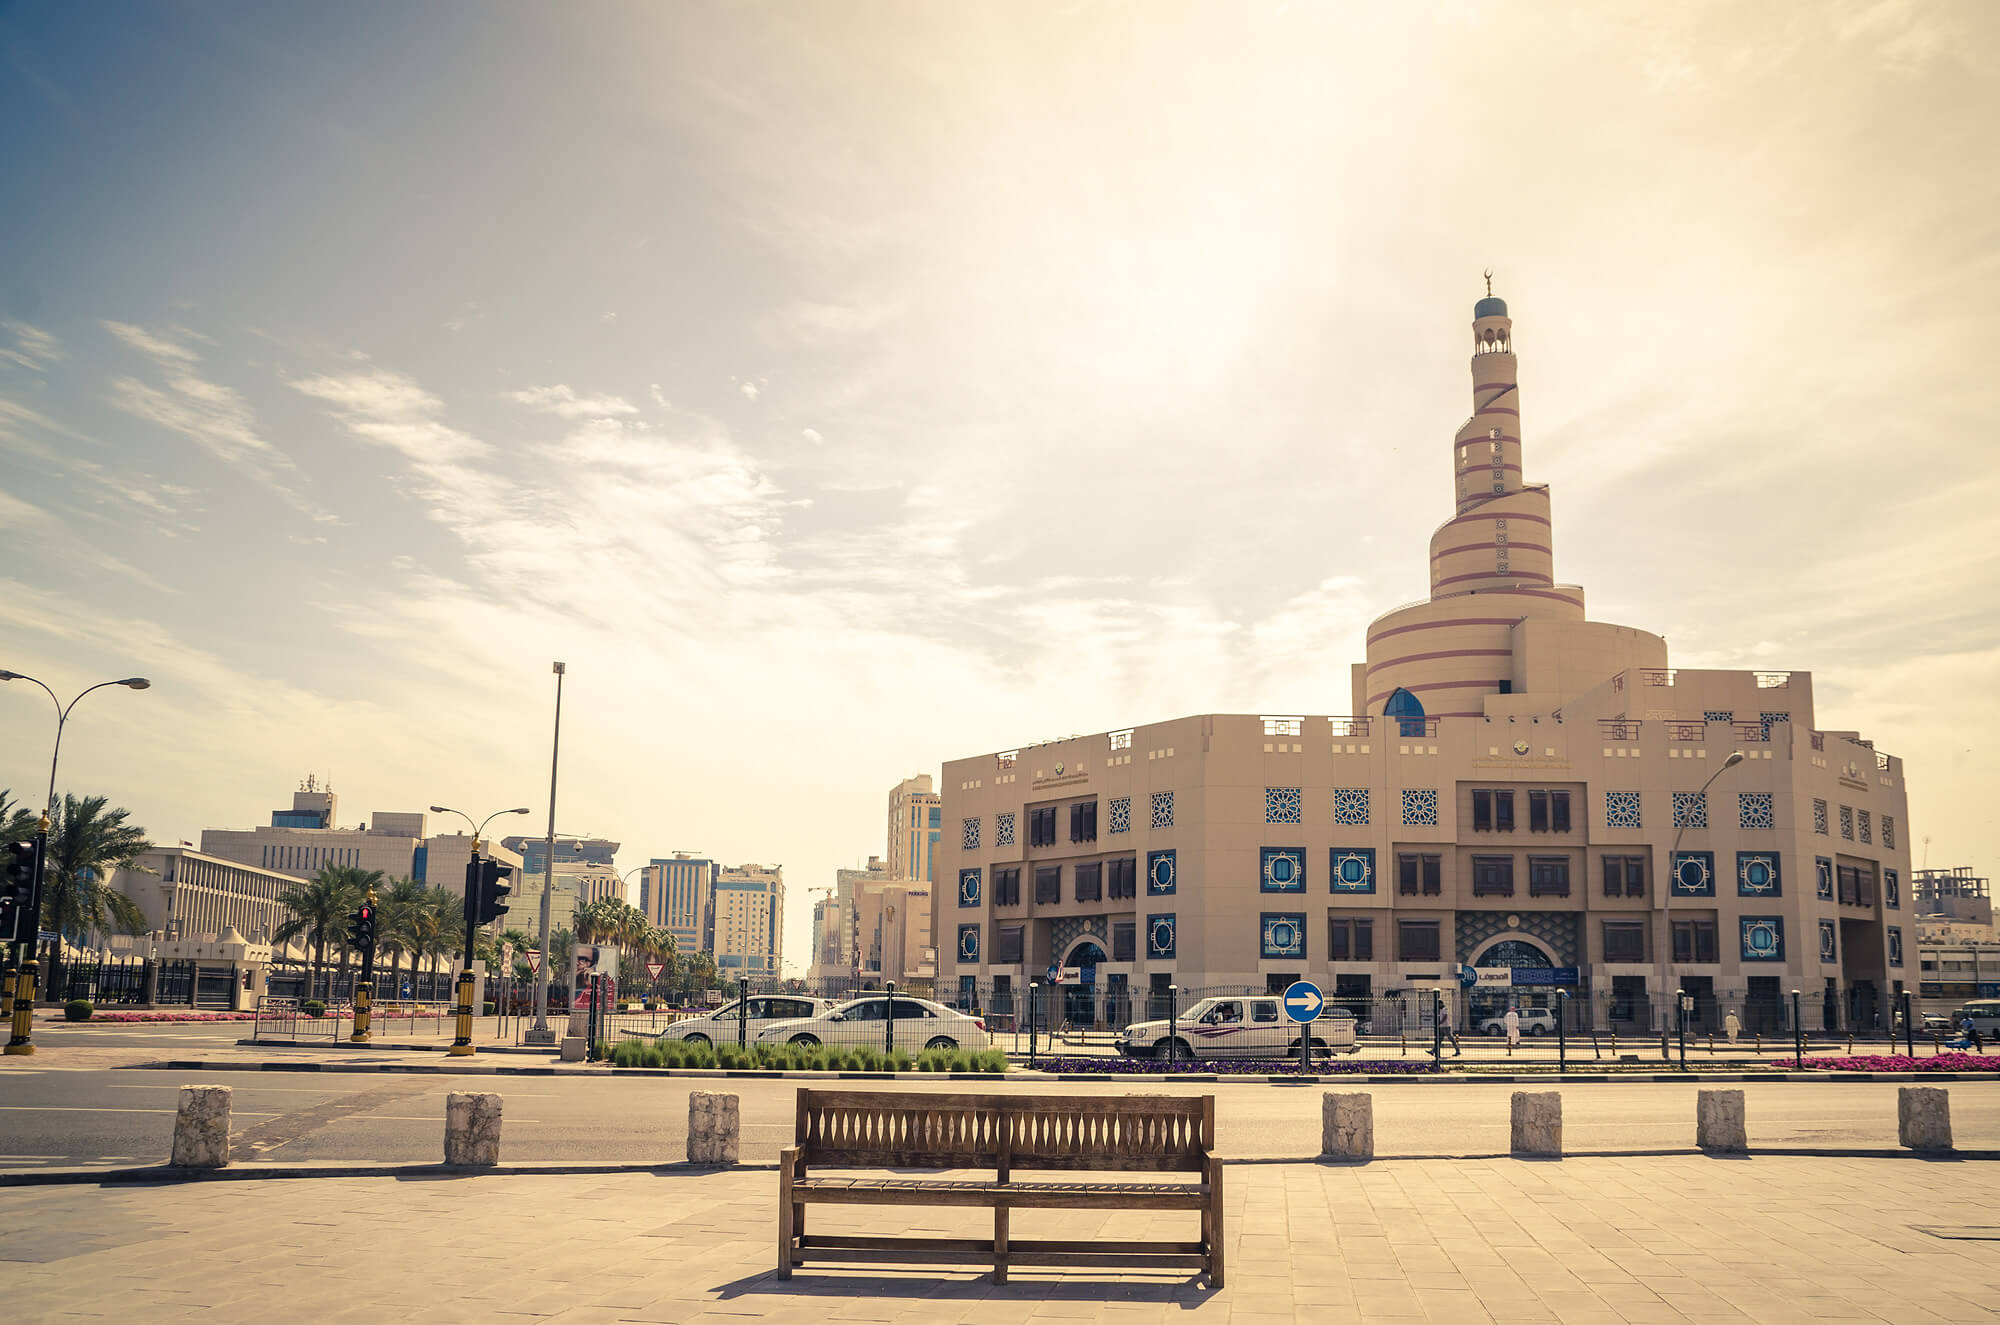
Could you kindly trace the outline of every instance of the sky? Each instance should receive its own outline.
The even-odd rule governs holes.
[[[1444,5],[1100,3],[92,5],[0,1],[0,664],[70,692],[136,672],[154,688],[91,694],[64,736],[62,788],[110,796],[163,843],[265,822],[309,772],[334,785],[344,826],[383,810],[533,806],[529,832],[545,828],[556,658],[566,662],[557,829],[619,839],[621,868],[679,849],[785,867],[788,966],[805,961],[812,891],[884,848],[889,788],[952,758],[1201,712],[1345,714],[1368,620],[1426,593],[1427,537],[1451,511],[1449,440],[1469,409],[1470,312],[1489,267],[1516,324],[1527,477],[1553,486],[1558,579],[1588,586],[1593,616],[1666,634],[1676,665],[1811,670],[1823,729],[1857,729],[1906,761],[1916,862],[1999,873],[2000,413],[1982,332],[2000,307],[2000,10],[1981,2]],[[40,799],[54,719],[39,690],[0,687],[0,786]]]

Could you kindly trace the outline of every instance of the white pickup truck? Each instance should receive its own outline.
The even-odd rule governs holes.
[[[1175,1022],[1164,1019],[1139,1022],[1125,1028],[1116,1044],[1117,1052],[1129,1058],[1238,1059],[1282,1059],[1298,1055],[1301,1027],[1285,1018],[1278,996],[1220,996],[1203,999],[1185,1010]],[[1357,1052],[1356,1021],[1349,1010],[1328,1005],[1319,1020],[1309,1024],[1314,1052]]]

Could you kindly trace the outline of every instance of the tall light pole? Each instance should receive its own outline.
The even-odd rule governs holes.
[[[0,681],[27,680],[40,687],[49,695],[58,717],[45,810],[39,822],[35,848],[33,884],[27,899],[25,924],[39,932],[48,835],[52,827],[55,802],[57,772],[62,736],[70,713],[85,694],[110,686],[122,686],[136,690],[149,689],[151,682],[144,676],[98,683],[79,693],[65,705],[47,684],[32,676],[0,669]],[[13,956],[17,975],[11,997],[12,1021],[10,1039],[3,1052],[8,1055],[28,1055],[34,1052],[31,1035],[33,1008],[38,967],[28,956],[32,951],[32,940],[15,942]]]
[[[1658,904],[1663,918],[1659,965],[1662,991],[1672,993],[1678,1007],[1678,993],[1673,987],[1669,974],[1672,940],[1670,902],[1678,880],[1677,861],[1680,845],[1687,825],[1683,822],[1677,826],[1669,853],[1668,872],[1658,893]],[[1705,798],[1706,791],[1723,773],[1743,762],[1745,757],[1742,751],[1734,751],[1710,775],[1696,795]],[[1665,1045],[1666,1026],[1663,1021],[1661,1027],[1663,1053]],[[1711,868],[1711,889],[1718,887]]]
[[[554,1035],[547,1023],[547,1010],[551,955],[550,950],[557,779],[559,766],[560,716],[563,679],[566,671],[564,662],[557,661],[551,666],[556,679],[554,731],[552,742],[551,787],[549,799],[545,862],[545,877],[539,911],[539,941],[541,956],[536,975],[535,1021],[525,1037],[527,1043],[545,1045],[554,1043]]]
[[[457,815],[472,827],[472,856],[466,868],[466,915],[470,915],[474,906],[472,899],[472,869],[480,857],[480,839],[486,838],[486,826],[502,815],[526,815],[533,812],[524,805],[510,811],[497,811],[473,824],[472,816],[444,805],[432,805],[429,812],[433,815]],[[469,920],[466,929],[466,974],[472,970],[472,927]],[[494,916],[494,933],[498,934],[501,920]],[[493,997],[505,997],[504,993]]]

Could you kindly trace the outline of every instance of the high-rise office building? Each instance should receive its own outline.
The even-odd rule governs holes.
[[[781,970],[784,890],[781,866],[744,865],[720,868],[715,875],[712,931],[714,956],[718,970],[725,978],[775,978]]]
[[[898,784],[890,793],[888,814],[887,859],[890,872],[897,878],[934,881],[934,858],[941,831],[942,803],[930,774],[920,774]]]
[[[709,859],[678,852],[670,858],[656,858],[641,872],[638,908],[651,924],[668,929],[681,953],[713,952],[715,886],[717,865]]]

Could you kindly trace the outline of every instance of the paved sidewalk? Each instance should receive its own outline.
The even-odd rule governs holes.
[[[1229,1167],[1230,1286],[1217,1293],[1184,1274],[1017,1270],[1015,1282],[996,1288],[985,1275],[922,1268],[804,1269],[788,1284],[773,1277],[775,1176],[768,1171],[671,1172],[614,1176],[354,1178],[0,1191],[0,1273],[15,1318],[171,1318],[476,1321],[535,1316],[564,1322],[877,1321],[1177,1321],[1191,1314],[1223,1321],[1653,1322],[1874,1320],[1914,1324],[1992,1319],[2000,1304],[2000,1241],[1936,1238],[1913,1225],[1997,1233],[2000,1197],[1988,1167],[1951,1161],[1673,1158],[1409,1162],[1371,1165],[1243,1164]],[[1016,1214],[1015,1236],[1191,1236],[1194,1216],[1043,1211]],[[980,1211],[859,1209],[852,1228],[965,1235],[991,1231]]]

